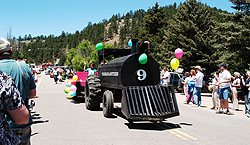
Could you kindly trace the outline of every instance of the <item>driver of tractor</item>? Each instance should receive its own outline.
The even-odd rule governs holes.
[[[96,71],[97,72],[95,68],[94,70],[94,63],[91,63],[90,66],[91,67],[87,69],[88,75],[95,75]]]

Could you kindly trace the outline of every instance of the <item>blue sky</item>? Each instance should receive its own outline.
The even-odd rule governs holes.
[[[73,33],[77,30],[81,30],[87,26],[88,22],[96,23],[101,21],[104,19],[108,19],[114,14],[120,13],[122,15],[131,10],[135,10],[142,9],[146,10],[151,7],[157,2],[158,2],[160,6],[164,6],[172,4],[175,2],[178,4],[186,0],[0,0],[1,5],[0,12],[0,37],[6,37],[8,31],[10,27],[12,31],[12,35],[18,37],[19,35],[23,36],[26,34],[30,34],[33,36],[54,34],[55,35],[60,35],[62,31]],[[205,3],[212,7],[216,7],[220,9],[229,11],[230,12],[235,12],[231,7],[231,3],[227,0],[201,0],[202,3]]]

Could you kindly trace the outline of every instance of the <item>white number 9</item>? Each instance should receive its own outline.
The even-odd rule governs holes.
[[[147,75],[145,71],[142,69],[141,69],[137,71],[138,80],[141,81],[145,80],[146,79],[146,75]]]

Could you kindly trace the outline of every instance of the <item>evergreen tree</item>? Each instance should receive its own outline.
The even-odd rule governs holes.
[[[32,38],[31,34],[29,34],[27,38],[27,40],[31,40]]]
[[[159,7],[158,3],[156,3],[155,6],[154,6],[147,11],[143,19],[143,23],[141,28],[139,31],[139,37],[141,41],[145,41],[146,40],[150,42],[151,43],[151,47],[149,48],[149,52],[152,54],[156,54],[155,49],[156,45],[161,43],[163,39],[163,34],[168,24],[168,20],[176,13],[176,8],[170,5],[169,7]]]
[[[179,5],[177,12],[174,17],[174,18],[170,20],[168,27],[163,36],[163,42],[158,47],[155,51],[155,54],[151,54],[159,61],[161,65],[169,65],[170,60],[174,57],[174,52],[176,48],[182,48],[184,52],[184,56],[180,60],[181,67],[188,71],[188,70],[192,69],[195,65],[199,65],[207,69],[206,72],[210,72],[216,70],[216,64],[213,59],[213,54],[215,53],[215,49],[212,47],[214,42],[213,38],[215,34],[213,30],[215,25],[213,20],[211,14],[209,7],[194,0],[189,0],[184,3]]]
[[[232,14],[222,14],[221,17],[225,18],[225,22],[221,23],[218,23],[218,25],[216,28],[217,33],[219,37],[216,38],[217,42],[215,46],[217,50],[216,53],[219,56],[218,63],[226,63],[230,66],[229,67],[232,72],[236,71],[240,72],[244,72],[249,68],[250,56],[249,58],[250,46],[250,30],[249,32],[250,24],[250,16],[244,16],[241,20],[241,22],[236,22],[234,21],[237,16]]]
[[[249,15],[250,13],[250,1],[248,0],[230,0],[233,4],[232,8],[233,8],[238,11],[238,14],[243,15]]]

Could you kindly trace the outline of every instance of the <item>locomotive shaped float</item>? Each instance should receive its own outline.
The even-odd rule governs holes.
[[[148,46],[148,43],[141,43],[136,39],[132,39],[132,49],[104,49],[98,52],[98,76],[90,75],[86,78],[85,87],[85,100],[86,108],[90,110],[95,110],[100,108],[101,101],[103,105],[103,115],[106,117],[111,117],[113,113],[114,102],[121,102],[121,111],[128,121],[161,121],[167,118],[178,116],[179,114],[174,88],[171,86],[168,87],[160,86],[160,75],[159,64],[150,56],[146,54]],[[106,64],[105,63],[105,58],[112,55],[115,59]]]

